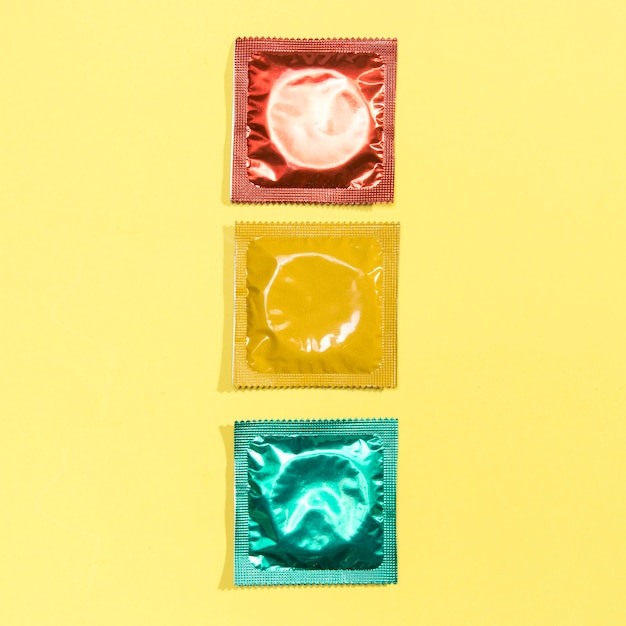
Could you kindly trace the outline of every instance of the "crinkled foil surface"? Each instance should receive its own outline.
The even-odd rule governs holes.
[[[378,566],[383,560],[383,465],[382,442],[377,436],[290,436],[279,437],[255,437],[248,449],[250,561],[258,568],[291,567],[314,569],[368,569]]]
[[[329,53],[281,53],[259,52],[250,57],[248,68],[248,176],[251,182],[261,186],[300,187],[332,187],[361,188],[375,186],[381,178],[383,157],[384,69],[381,59],[377,54]]]

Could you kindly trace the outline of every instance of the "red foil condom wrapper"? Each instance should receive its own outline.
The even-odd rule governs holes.
[[[297,39],[241,38],[236,40],[234,56],[234,105],[231,198],[234,202],[300,202],[342,204],[365,204],[394,201],[394,126],[397,43],[395,39]]]
[[[236,585],[347,584],[388,584],[397,582],[396,517],[397,419],[359,419],[355,420],[322,420],[256,421],[236,422],[234,430],[235,514],[234,575]]]
[[[397,271],[399,248],[399,225],[395,223],[256,223],[238,222],[235,226],[235,319],[233,361],[233,379],[235,387],[394,387],[396,383]]]

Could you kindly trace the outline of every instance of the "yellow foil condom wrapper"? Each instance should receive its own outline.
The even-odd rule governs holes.
[[[237,223],[235,229],[235,317],[233,378],[235,387],[394,387],[396,383],[396,308],[399,225],[395,223]]]

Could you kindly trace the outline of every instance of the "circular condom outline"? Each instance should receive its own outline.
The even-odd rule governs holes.
[[[303,252],[276,256],[276,267],[271,277],[263,291],[265,320],[268,326],[273,332],[277,333],[283,330],[282,325],[278,326],[270,319],[270,307],[269,302],[271,289],[276,281],[282,269],[287,265],[299,259],[309,257],[320,258],[330,263],[334,266],[341,266],[353,272],[359,280],[366,276],[362,270],[331,255],[315,252]],[[329,333],[319,338],[306,337],[304,341],[300,337],[300,351],[307,352],[324,352],[330,348],[341,344],[357,330],[361,317],[361,311],[357,309],[340,325],[337,334]],[[357,290],[356,292],[360,297],[361,293]]]
[[[342,549],[360,534],[372,510],[372,503],[367,479],[362,471],[354,461],[347,456],[334,450],[316,450],[295,455],[284,464],[275,479],[271,489],[270,501],[271,509],[274,509],[275,493],[281,490],[280,484],[288,468],[295,463],[313,462],[315,457],[325,457],[327,464],[345,463],[349,465],[358,483],[362,504],[359,511],[355,511],[351,526],[351,532],[347,535],[333,523],[328,524],[334,529],[335,542],[330,542],[323,548],[313,548],[304,546],[293,540],[294,532],[298,537],[298,527],[293,528],[290,532],[284,532],[285,525],[293,522],[293,516],[300,517],[296,520],[296,524],[304,519],[304,515],[313,511],[319,511],[321,507],[300,511],[296,508],[292,514],[280,520],[274,512],[271,513],[277,534],[281,537],[281,546],[288,547],[290,552],[295,556],[311,556],[316,554],[320,556],[328,556]],[[346,518],[345,512],[339,517],[345,522]],[[284,486],[285,491],[289,491],[289,486]],[[352,502],[357,502],[356,498],[352,498]],[[341,499],[345,501],[345,496]]]
[[[270,90],[267,109],[267,127],[270,140],[288,163],[305,169],[320,170],[334,169],[348,162],[362,150],[369,142],[373,120],[369,104],[362,95],[357,83],[337,70],[318,68],[309,68],[297,70],[287,70],[275,81]],[[349,124],[343,127],[343,132],[334,132],[333,111],[337,112],[337,101],[343,96],[348,103],[348,107],[353,114]],[[283,105],[283,111],[292,111],[291,120],[294,126],[285,128],[276,115],[276,107]],[[305,108],[291,103],[298,100],[298,85],[302,85],[300,95],[309,90],[309,98],[304,98]],[[298,142],[291,142],[294,134],[306,135]],[[303,125],[296,122],[303,112],[307,123]],[[336,83],[335,89],[330,89],[331,81]],[[321,153],[325,160],[319,161]],[[325,82],[319,78],[328,77]],[[317,96],[312,98],[311,91]],[[292,148],[287,143],[294,143]]]

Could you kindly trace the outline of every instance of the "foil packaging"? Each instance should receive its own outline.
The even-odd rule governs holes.
[[[394,123],[397,43],[395,39],[309,39],[241,38],[236,40],[234,56],[234,103],[231,199],[235,202],[306,202],[348,204],[367,204],[392,201],[394,189]]]
[[[235,422],[234,446],[235,470],[235,538],[234,561],[235,583],[239,585],[348,584],[387,584],[397,582],[396,529],[397,420],[393,419],[359,419],[355,420],[270,421]]]
[[[233,382],[236,387],[393,387],[396,383],[396,308],[399,225],[395,223],[236,223],[235,230],[235,319],[233,362]]]

